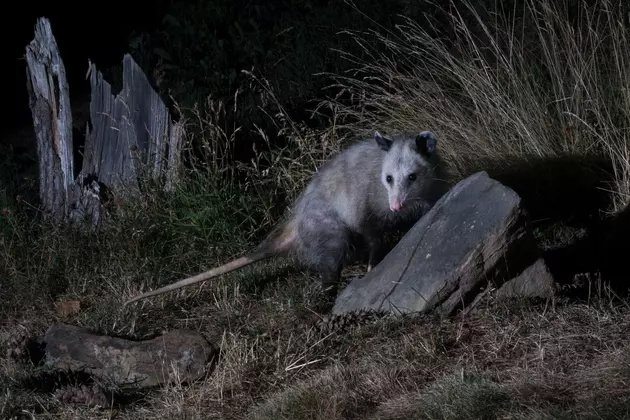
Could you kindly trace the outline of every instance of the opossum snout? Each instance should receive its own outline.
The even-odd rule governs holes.
[[[390,200],[390,209],[395,212],[398,212],[402,209],[403,205],[403,201],[397,198],[395,198]]]

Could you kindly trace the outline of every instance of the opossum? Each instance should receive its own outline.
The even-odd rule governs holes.
[[[296,201],[281,223],[250,253],[226,264],[197,275],[134,297],[125,304],[195,284],[246,266],[269,257],[292,257],[304,266],[319,272],[325,293],[331,296],[337,295],[337,287],[347,252],[354,238],[361,236],[369,247],[368,272],[383,258],[382,236],[384,232],[411,225],[430,209],[446,190],[446,181],[442,164],[436,150],[437,142],[436,136],[431,131],[423,131],[416,135],[397,135],[387,139],[376,130],[374,139],[364,139],[344,150],[321,167]]]

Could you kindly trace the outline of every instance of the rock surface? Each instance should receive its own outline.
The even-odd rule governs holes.
[[[202,336],[194,332],[185,330],[174,330],[154,339],[142,341],[134,341],[97,334],[79,327],[62,324],[55,324],[46,331],[44,338],[46,345],[46,362],[48,366],[59,370],[84,371],[112,384],[122,387],[147,388],[167,383],[174,377],[189,382],[199,379],[205,375],[208,363],[217,351]]]
[[[337,314],[364,309],[369,310],[397,312],[422,312],[436,309],[448,314],[474,300],[477,293],[491,282],[497,287],[521,273],[538,259],[540,254],[534,241],[526,211],[521,207],[521,199],[515,192],[489,177],[486,172],[478,172],[461,181],[445,194],[427,214],[419,220],[388,255],[370,272],[363,277],[353,280],[338,296],[331,312]]]
[[[495,295],[500,298],[513,297],[534,297],[547,298],[552,296],[555,292],[555,281],[543,259],[539,259],[523,271],[520,275],[504,283],[499,289]]]

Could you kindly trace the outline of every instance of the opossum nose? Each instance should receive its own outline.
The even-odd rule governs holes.
[[[392,201],[390,204],[390,209],[395,212],[396,212],[400,211],[402,207],[402,203],[400,201],[396,200],[397,201]]]

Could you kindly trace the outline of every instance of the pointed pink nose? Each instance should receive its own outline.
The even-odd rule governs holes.
[[[396,212],[400,211],[402,207],[402,203],[399,201],[392,201],[390,204],[390,209],[395,212]]]

